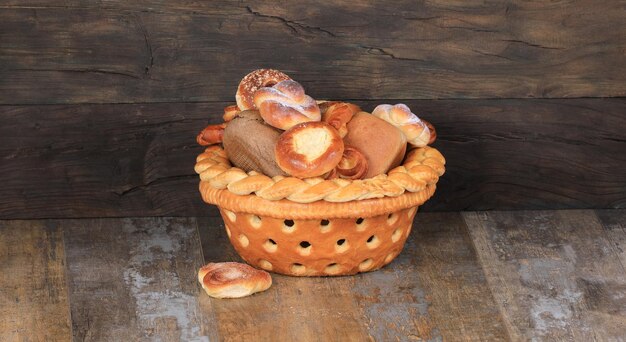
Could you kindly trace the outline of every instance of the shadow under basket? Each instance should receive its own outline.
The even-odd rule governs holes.
[[[217,205],[224,221],[227,235],[239,255],[249,264],[268,271],[295,276],[329,276],[348,275],[376,270],[388,264],[401,252],[412,227],[413,220],[419,206],[432,196],[436,188],[435,183],[418,192],[407,192],[399,196],[337,203],[322,201],[305,204],[286,200],[270,201],[254,195],[236,195],[225,189],[215,189],[206,182],[200,182],[200,191],[205,202]]]

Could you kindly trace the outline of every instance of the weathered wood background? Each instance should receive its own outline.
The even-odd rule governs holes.
[[[299,80],[315,98],[350,100],[370,110],[377,104],[404,102],[439,128],[438,147],[448,159],[448,173],[442,178],[437,194],[423,209],[434,211],[509,209],[626,208],[626,2],[615,0],[600,2],[590,0],[541,2],[501,1],[397,1],[374,4],[364,1],[300,2],[200,1],[31,1],[3,0],[0,6],[0,218],[37,218],[174,215],[213,216],[216,212],[200,201],[192,163],[201,149],[194,144],[195,134],[209,122],[219,122],[223,106],[233,103],[237,83],[248,71],[260,67],[279,68]]]

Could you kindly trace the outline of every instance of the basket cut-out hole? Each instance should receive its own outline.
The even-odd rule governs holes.
[[[287,233],[291,233],[295,231],[295,224],[294,220],[288,219],[283,221],[283,232]]]
[[[272,270],[273,266],[269,261],[262,259],[260,259],[259,262],[259,266],[265,270],[270,271]]]
[[[225,227],[225,228],[228,238],[231,238],[231,232],[229,228],[227,227]]]
[[[370,269],[373,263],[373,259],[369,258],[360,263],[358,267],[361,272],[366,271]]]
[[[291,271],[293,274],[300,275],[305,273],[306,271],[306,267],[303,265],[299,263],[295,263],[291,265]]]
[[[381,241],[377,236],[373,235],[367,240],[366,244],[368,248],[373,249],[379,246],[381,242]]]
[[[398,228],[393,233],[391,237],[392,242],[398,242],[402,235],[402,229]]]
[[[331,227],[330,221],[326,219],[324,219],[320,221],[320,231],[323,233],[329,232]]]
[[[249,222],[252,227],[257,229],[261,227],[262,223],[262,219],[260,217],[256,215],[253,215],[249,217]]]
[[[301,241],[297,249],[299,254],[305,256],[307,256],[311,254],[312,248],[311,244],[307,241]]]
[[[387,224],[389,225],[393,225],[398,219],[398,215],[396,213],[392,213],[388,215],[387,220]]]
[[[414,207],[410,209],[409,209],[407,213],[407,216],[410,220],[412,217],[415,213],[417,209],[418,208]]]
[[[232,222],[235,222],[237,217],[235,213],[231,211],[228,210],[224,210],[224,212],[229,220]]]
[[[341,270],[341,268],[339,264],[335,263],[330,263],[332,264],[327,265],[324,271],[327,274],[333,275],[334,274],[338,274]]]
[[[275,241],[271,239],[268,239],[268,240],[264,242],[263,247],[266,251],[270,253],[274,253],[277,249],[277,245]]]
[[[356,229],[357,231],[361,231],[365,230],[365,219],[363,218],[359,218],[355,220],[356,225]]]
[[[241,245],[241,246],[245,248],[246,247],[249,245],[249,239],[243,234],[239,235],[239,238],[238,238]]]
[[[387,264],[393,260],[394,258],[394,254],[392,253],[390,253],[385,257],[384,262],[386,264]]]
[[[336,252],[339,253],[343,253],[349,249],[349,245],[348,241],[344,238],[337,240],[335,247]]]

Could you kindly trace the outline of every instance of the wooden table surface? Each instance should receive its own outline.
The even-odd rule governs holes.
[[[227,300],[212,299],[203,292],[196,280],[197,269],[205,262],[239,260],[226,238],[221,219],[188,217],[37,220],[0,221],[0,341],[153,341],[368,341],[550,340],[599,341],[626,339],[626,210],[563,210],[545,211],[418,213],[412,233],[402,254],[387,267],[379,271],[349,277],[327,278],[301,278],[273,275],[274,285],[267,291],[243,299]]]

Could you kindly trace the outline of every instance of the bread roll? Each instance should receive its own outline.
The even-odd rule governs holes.
[[[371,178],[380,174],[386,173],[390,169],[400,165],[405,155],[407,144],[406,138],[402,132],[396,127],[385,121],[365,112],[360,112],[355,115],[347,125],[348,133],[344,138],[345,144],[356,148],[366,157],[368,168],[364,178]]]
[[[322,112],[322,121],[329,123],[333,127],[338,130],[342,139],[347,133],[347,124],[352,118],[355,114],[361,111],[360,107],[353,104],[342,102],[337,102],[325,107]]]
[[[252,171],[256,171],[271,177],[279,175],[286,176],[286,173],[282,171],[275,161],[274,150],[277,141],[282,131],[265,124],[257,110],[248,110],[239,113],[227,126],[224,131],[223,140],[224,149],[230,160],[235,166],[247,172]]]
[[[341,159],[344,149],[344,143],[336,129],[324,122],[304,122],[296,125],[282,134],[277,143],[275,149],[275,154],[276,162],[282,170],[291,175],[300,178],[304,178],[320,176],[334,169]]]
[[[367,160],[363,154],[357,149],[351,146],[345,146],[342,158],[336,167],[331,171],[327,177],[327,179],[341,178],[346,179],[360,179],[364,178],[367,172],[368,168]]]
[[[241,80],[236,93],[236,100],[238,108],[241,110],[255,109],[253,98],[254,95],[257,90],[263,87],[270,87],[282,81],[291,79],[289,76],[277,70],[269,69],[257,69],[248,74]]]
[[[286,130],[299,123],[313,121],[320,121],[321,117],[321,113],[316,101],[309,96],[305,94],[304,90],[300,84],[292,80],[287,80],[280,82],[272,87],[265,87],[258,90],[254,96],[254,103],[264,120],[270,125],[279,129]]]
[[[237,105],[230,105],[224,108],[223,120],[226,122],[228,122],[232,120],[236,115],[238,113],[241,111]]]
[[[431,145],[436,141],[437,135],[435,127],[428,121],[421,119],[428,128],[430,133],[430,138],[428,142],[428,145]]]
[[[371,114],[386,121],[399,128],[406,136],[408,143],[417,147],[422,147],[427,145],[430,139],[430,132],[426,124],[413,113],[411,111],[408,106],[401,104],[392,105],[384,104],[376,107]]]
[[[231,262],[224,262],[220,263],[210,263],[202,267],[198,272],[198,279],[206,293],[211,297],[220,298],[238,298],[248,296],[255,293],[267,290],[272,284],[271,276],[267,272],[256,269],[246,264]]]
[[[226,125],[226,123],[215,125],[210,125],[204,128],[198,135],[196,139],[198,144],[202,146],[207,146],[219,143],[223,141],[223,135]]]

